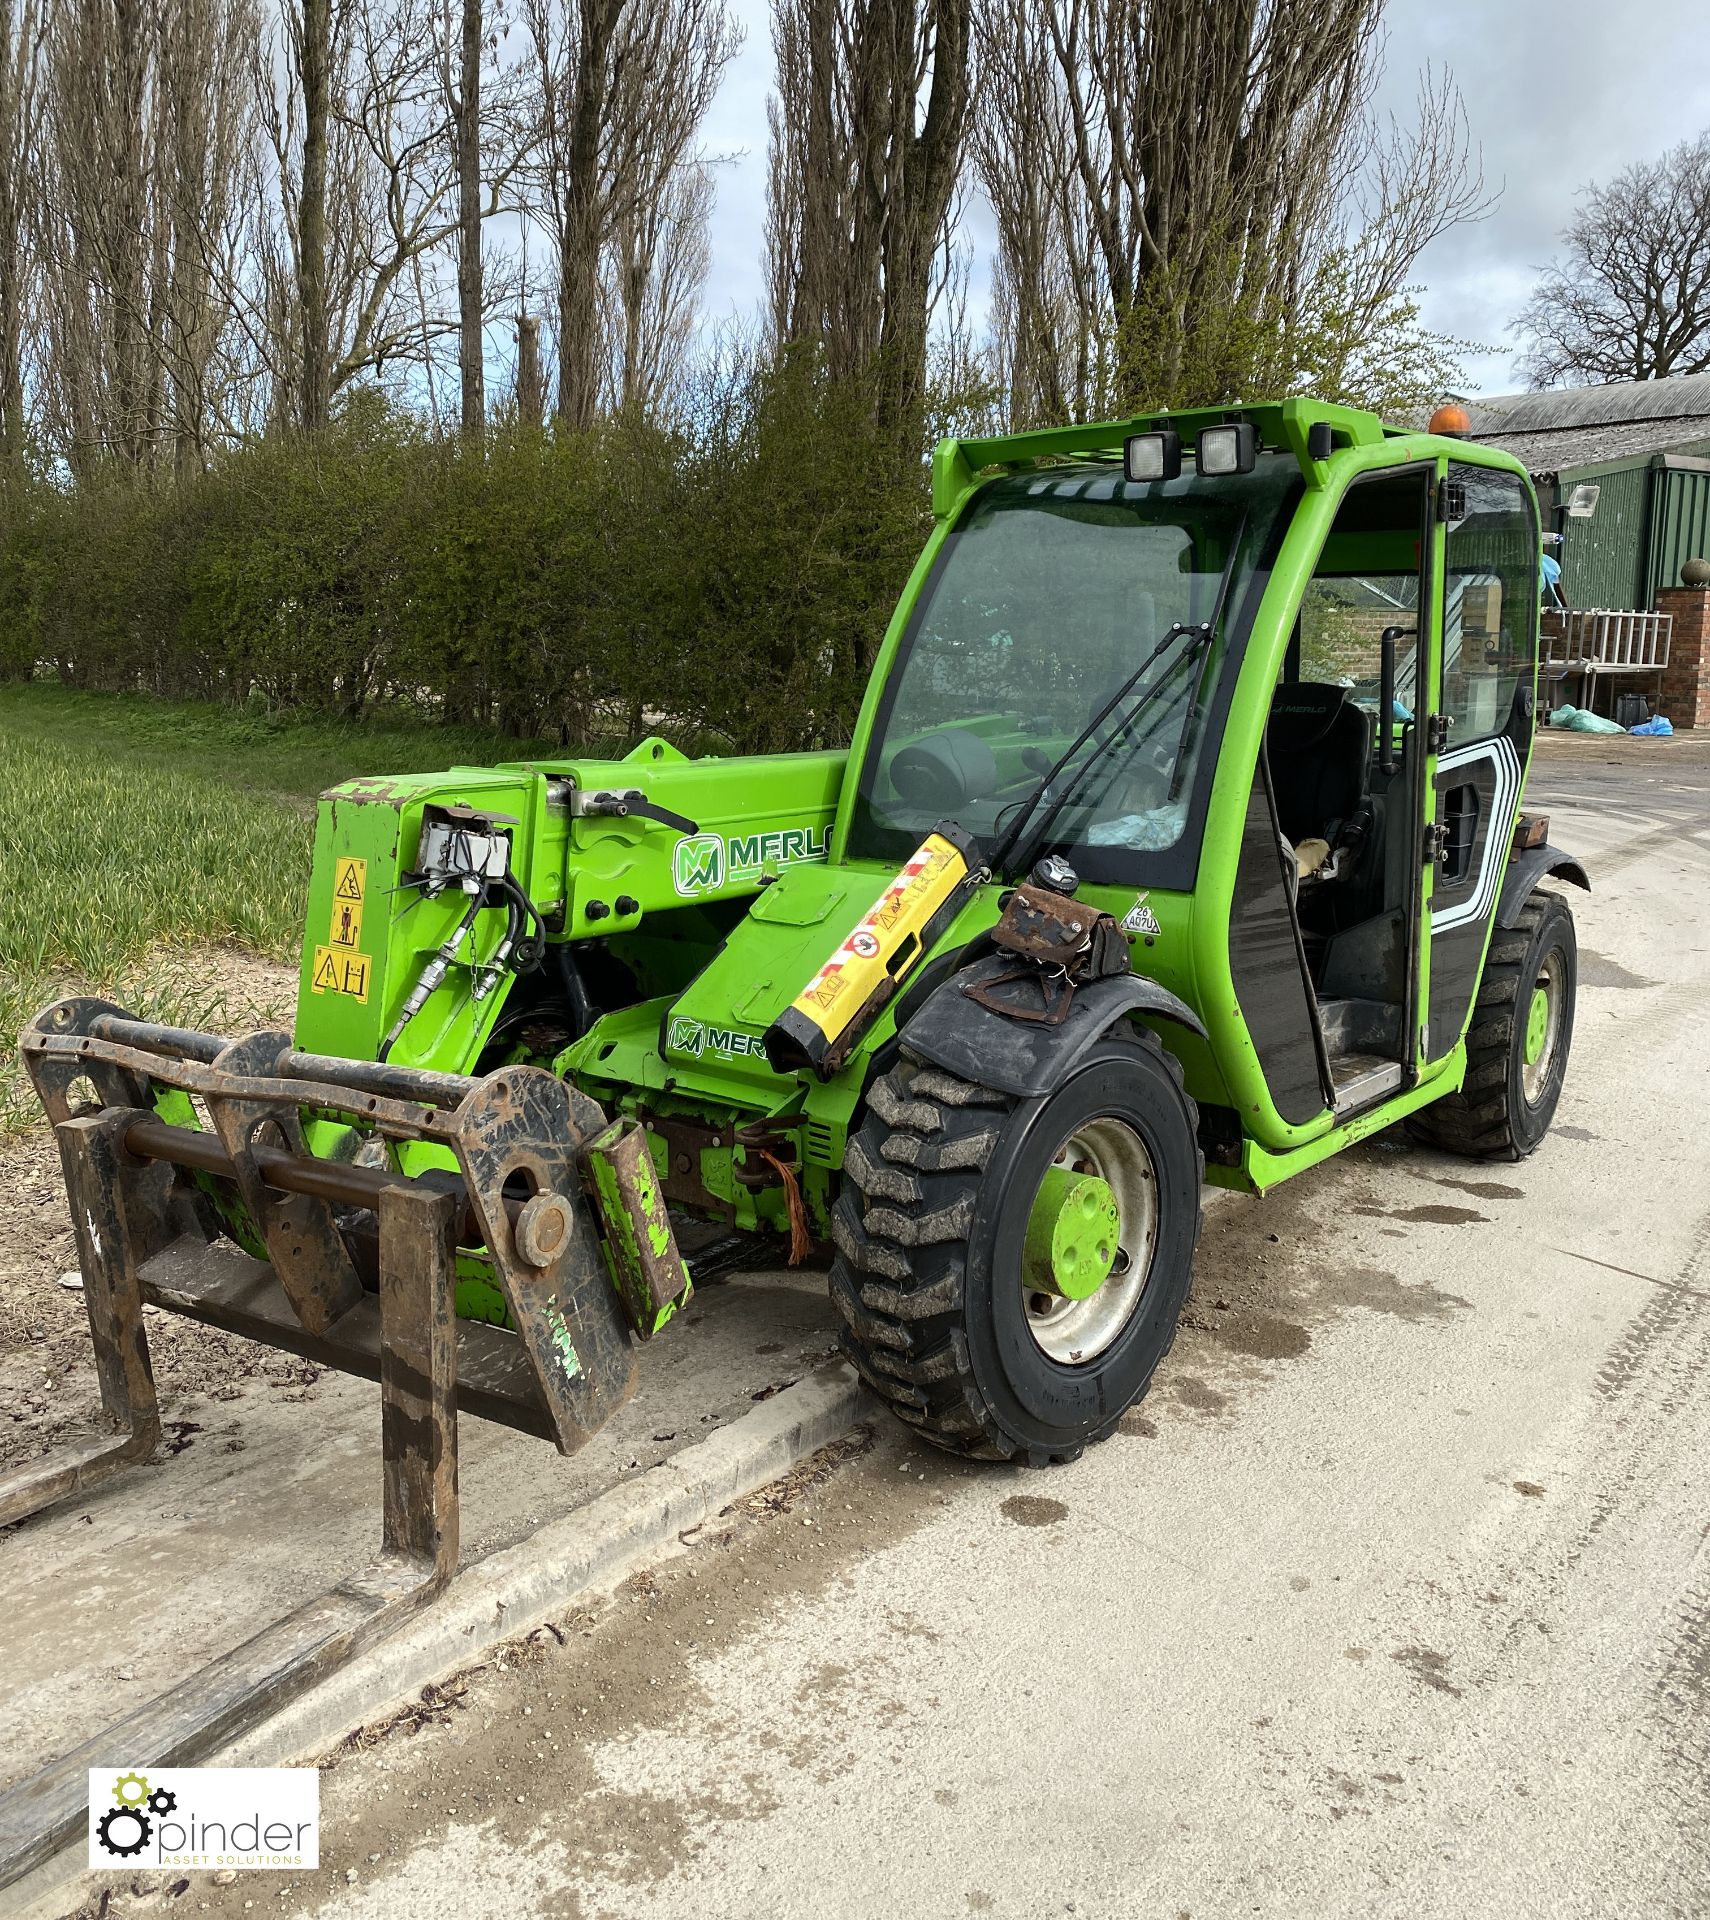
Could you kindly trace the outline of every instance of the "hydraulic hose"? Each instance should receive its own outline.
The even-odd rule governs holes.
[[[399,1015],[381,1045],[377,1057],[384,1062],[404,1030],[439,985],[457,956],[458,949],[471,930],[484,902],[484,892],[478,892],[470,898],[468,907],[452,933],[428,962],[404,1003]]]

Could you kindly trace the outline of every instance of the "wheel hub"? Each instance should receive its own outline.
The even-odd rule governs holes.
[[[1109,1276],[1118,1251],[1120,1220],[1116,1198],[1108,1182],[1098,1175],[1055,1164],[1048,1169],[1029,1218],[1023,1254],[1025,1284],[1031,1290],[1074,1301],[1090,1298]]]
[[[1061,1365],[1091,1363],[1120,1337],[1138,1310],[1148,1282],[1159,1229],[1157,1174],[1146,1142],[1128,1122],[1109,1116],[1084,1122],[1060,1147],[1043,1177],[1027,1221],[1020,1265],[1026,1328],[1039,1349]]]

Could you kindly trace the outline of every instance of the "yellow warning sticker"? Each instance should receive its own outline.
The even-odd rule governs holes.
[[[334,899],[340,902],[359,903],[363,900],[365,891],[366,859],[352,857],[341,857],[336,861]]]
[[[342,952],[330,946],[316,946],[311,981],[311,990],[318,994],[331,993],[352,997],[365,1004],[368,997],[371,959],[367,954]]]
[[[329,940],[332,946],[346,950],[359,948],[363,911],[361,903],[335,900],[332,913]]]

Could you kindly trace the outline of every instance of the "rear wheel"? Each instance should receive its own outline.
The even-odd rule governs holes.
[[[865,1121],[849,1143],[833,1225],[838,1252],[829,1277],[832,1296],[845,1322],[844,1348],[869,1385],[921,1436],[952,1452],[1039,1464],[1074,1458],[1144,1393],[1174,1337],[1199,1232],[1202,1159],[1179,1067],[1152,1035],[1120,1027],[1102,1039],[1057,1091],[1023,1101],[908,1058],[873,1084]]]
[[[1528,899],[1515,926],[1494,931],[1467,1037],[1467,1072],[1461,1089],[1417,1113],[1408,1124],[1415,1136],[1428,1144],[1475,1158],[1520,1160],[1537,1148],[1550,1127],[1559,1099],[1573,1032],[1577,979],[1577,943],[1571,911],[1558,895],[1536,890]]]

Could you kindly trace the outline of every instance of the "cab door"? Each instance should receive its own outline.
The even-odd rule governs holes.
[[[1508,857],[1533,735],[1539,598],[1538,527],[1531,489],[1517,474],[1450,460],[1442,480],[1440,518],[1445,522],[1440,628],[1432,656],[1429,746],[1435,750],[1431,818],[1424,846],[1430,869],[1428,912],[1428,987],[1421,1051],[1426,1063],[1443,1058],[1461,1039],[1475,995]]]

